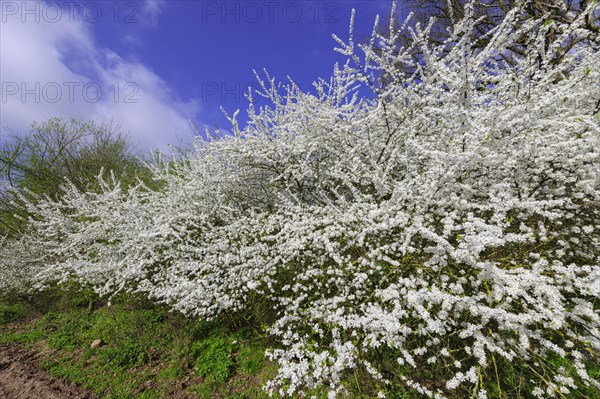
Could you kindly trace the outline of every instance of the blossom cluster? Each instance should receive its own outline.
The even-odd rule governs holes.
[[[67,185],[62,199],[27,203],[32,217],[30,234],[20,240],[2,245],[0,264],[6,282],[24,278],[9,271],[20,270],[40,287],[73,280],[107,297],[123,291],[139,293],[192,317],[215,320],[227,314],[244,312],[266,301],[274,314],[267,329],[280,344],[267,353],[279,366],[277,375],[264,389],[290,398],[314,388],[328,386],[330,398],[345,394],[344,378],[355,369],[365,370],[380,385],[383,398],[396,375],[407,388],[428,397],[443,398],[465,391],[486,399],[486,381],[496,376],[500,362],[518,363],[531,377],[527,388],[534,397],[563,397],[581,385],[600,387],[587,370],[600,351],[600,54],[587,44],[592,38],[577,41],[559,62],[547,62],[563,44],[585,34],[579,27],[588,14],[599,11],[595,1],[570,24],[535,20],[517,25],[518,6],[488,34],[491,38],[484,49],[473,45],[474,17],[467,12],[446,44],[432,45],[426,40],[430,27],[390,25],[389,36],[380,35],[376,26],[370,43],[355,44],[351,29],[348,43],[336,38],[348,62],[335,68],[331,80],[318,80],[310,93],[289,82],[283,95],[273,77],[259,78],[261,92],[248,94],[250,123],[241,130],[233,114],[231,136],[196,143],[194,150],[182,158],[161,158],[149,166],[162,187],[153,191],[143,184],[125,190],[108,174],[99,176],[102,192],[88,193]],[[513,66],[501,56],[523,36],[532,38]],[[396,39],[401,30],[409,30],[414,37],[412,48],[400,47]],[[434,382],[423,378],[420,372],[427,367],[439,371]],[[270,99],[270,105],[256,108],[252,101],[257,94]],[[559,356],[569,368],[543,361],[550,356]],[[394,357],[393,368],[381,361],[382,352]],[[411,76],[399,71],[398,64],[413,65]]]

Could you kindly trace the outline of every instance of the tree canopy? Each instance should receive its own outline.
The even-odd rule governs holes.
[[[134,150],[126,135],[120,132],[117,126],[92,122],[83,122],[75,119],[67,120],[54,118],[42,123],[34,123],[27,135],[19,135],[9,131],[1,136],[0,149],[0,232],[17,232],[23,225],[24,212],[15,193],[28,196],[33,195],[55,199],[59,198],[66,184],[72,184],[80,190],[95,191],[99,190],[98,176],[103,169],[108,175],[111,171],[126,185],[135,184],[138,178],[148,177],[149,173]],[[15,218],[15,214],[22,218]]]

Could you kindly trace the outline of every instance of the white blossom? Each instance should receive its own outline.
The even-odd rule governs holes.
[[[192,317],[215,321],[223,314],[251,309],[257,296],[271,305],[276,318],[268,330],[282,344],[267,353],[278,365],[277,375],[265,387],[267,392],[293,397],[319,386],[329,387],[329,397],[344,396],[343,374],[363,366],[374,379],[384,380],[381,365],[373,361],[376,352],[389,349],[407,372],[400,378],[408,388],[433,399],[463,388],[485,399],[488,394],[478,385],[479,375],[493,375],[493,360],[532,362],[552,352],[570,361],[580,380],[555,370],[551,380],[535,379],[527,387],[535,398],[574,388],[576,382],[599,387],[584,366],[600,348],[600,316],[596,308],[600,294],[600,240],[597,235],[600,217],[600,54],[578,41],[558,65],[546,64],[545,34],[535,22],[514,25],[519,6],[490,34],[490,45],[480,50],[471,44],[472,18],[458,23],[449,42],[436,47],[425,40],[429,28],[414,31],[414,46],[425,57],[409,78],[399,72],[395,61],[414,62],[413,49],[400,47],[392,38],[374,33],[370,46],[336,40],[349,62],[335,66],[332,79],[316,81],[314,92],[304,92],[291,81],[284,93],[269,74],[259,80],[260,92],[249,94],[249,125],[222,139],[196,142],[194,151],[181,159],[164,158],[149,166],[162,188],[154,191],[141,184],[124,191],[117,181],[100,176],[101,193],[86,193],[68,185],[64,198],[27,203],[32,217],[30,233],[20,240],[3,240],[0,249],[0,291],[73,280],[109,298],[120,291],[136,292]],[[443,364],[449,377],[438,391],[419,377],[420,367]],[[510,67],[500,55],[520,37],[531,37],[532,45]],[[578,32],[579,19],[569,23],[552,22],[556,33],[547,51]],[[268,98],[270,106],[256,107],[252,95]],[[379,87],[377,77],[386,72],[392,83]],[[589,2],[585,16],[598,11],[597,2]]]

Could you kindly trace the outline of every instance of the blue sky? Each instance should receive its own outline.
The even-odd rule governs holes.
[[[220,109],[222,105],[230,114],[239,108],[242,124],[245,120],[246,103],[242,93],[256,83],[252,69],[260,71],[264,68],[280,82],[289,76],[305,90],[319,77],[329,78],[335,62],[344,62],[344,57],[332,50],[336,46],[331,34],[347,39],[351,9],[356,8],[355,32],[358,37],[371,32],[376,13],[384,16],[390,7],[390,0],[328,1],[319,0],[269,1],[142,0],[136,1],[0,1],[0,80],[2,84],[0,103],[0,126],[24,134],[33,120],[42,121],[53,116],[112,121],[119,124],[141,148],[164,145],[188,139],[194,133],[187,120],[191,120],[200,130],[229,129],[228,123]]]

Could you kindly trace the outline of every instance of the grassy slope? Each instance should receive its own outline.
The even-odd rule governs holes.
[[[110,306],[101,306],[91,311],[82,303],[56,304],[40,310],[29,305],[0,303],[0,343],[16,343],[40,352],[44,358],[42,366],[55,376],[65,377],[102,398],[169,398],[173,397],[228,398],[261,398],[266,396],[260,387],[276,370],[264,357],[264,352],[270,342],[247,326],[232,329],[192,321],[155,307],[145,306],[130,301]],[[100,348],[91,349],[90,344],[96,339],[100,339],[104,342]]]
[[[114,399],[139,398],[223,398],[250,399],[268,397],[260,387],[276,373],[276,366],[264,357],[265,350],[277,344],[250,323],[234,319],[224,321],[222,326],[190,320],[145,302],[123,297],[111,306],[88,294],[71,292],[44,296],[33,301],[13,303],[0,302],[0,344],[15,343],[39,352],[43,355],[42,366],[55,376],[64,377],[93,392],[100,398]],[[499,374],[490,380],[500,379],[501,391],[493,384],[488,386],[490,398],[530,398],[526,392],[527,378],[509,363],[499,365]],[[345,377],[350,398],[376,398],[377,383],[370,379],[365,371],[358,371]],[[391,372],[393,387],[388,390],[388,398],[404,399],[418,398],[416,394],[407,392],[393,376],[401,374],[393,354],[382,352],[380,361]],[[571,392],[571,398],[599,398],[597,391],[586,389],[579,392]],[[430,381],[436,379],[431,370],[423,367],[422,378]],[[308,393],[319,398],[327,398],[326,389]],[[99,338],[104,343],[100,348],[90,349],[90,343]],[[591,375],[598,378],[600,374],[600,365],[595,365]],[[563,361],[558,357],[555,362]]]

